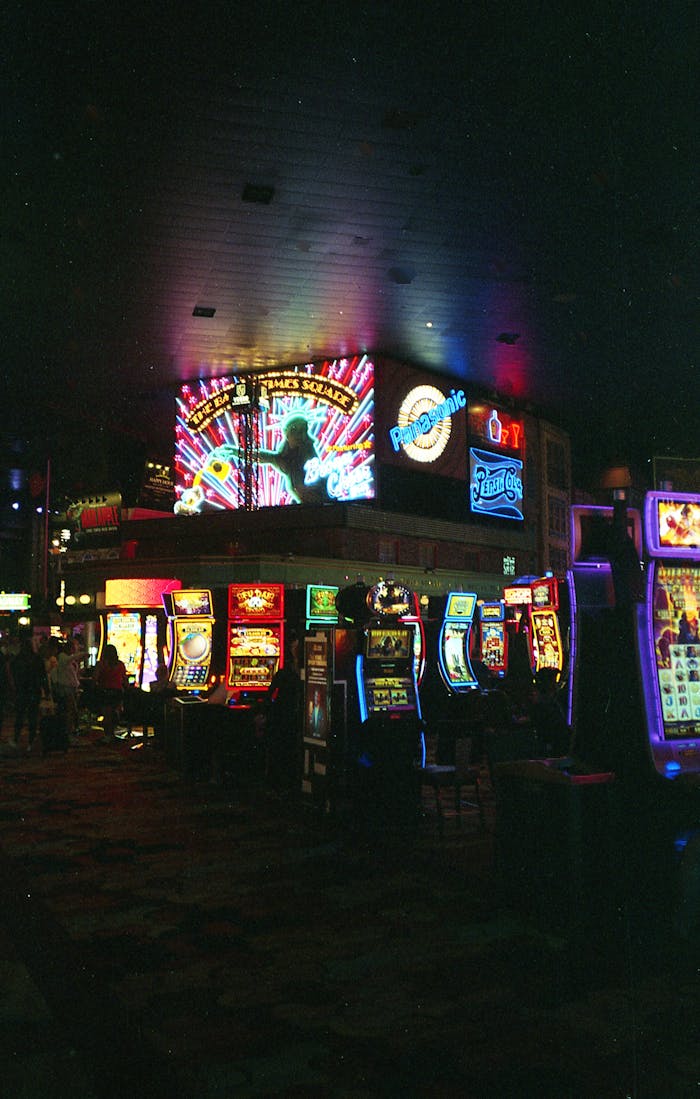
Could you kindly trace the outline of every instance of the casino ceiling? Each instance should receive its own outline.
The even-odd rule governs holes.
[[[655,454],[698,456],[697,292],[694,147],[697,93],[684,5],[606,5],[604,16],[551,14],[543,4],[293,4],[262,1],[149,15],[99,5],[17,6],[9,33],[10,79],[4,114],[3,307],[7,414],[52,435],[61,432],[90,453],[104,433],[120,432],[162,457],[170,456],[174,388],[183,380],[364,352],[384,353],[535,406],[571,431],[580,482],[611,461],[644,462]]]

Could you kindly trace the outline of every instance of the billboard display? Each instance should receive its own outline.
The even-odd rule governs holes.
[[[467,401],[463,388],[445,378],[386,360],[377,365],[377,458],[379,462],[463,481],[466,477],[466,433]]]
[[[177,401],[175,469],[176,514],[189,514],[246,507],[253,481],[255,507],[374,499],[375,493],[374,454],[374,364],[366,355],[348,358],[245,376],[210,379],[183,386]]]

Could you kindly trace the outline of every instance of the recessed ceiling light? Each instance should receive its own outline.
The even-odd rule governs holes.
[[[432,321],[428,321],[425,325],[426,328],[431,328],[433,327],[433,323]]]
[[[192,315],[195,317],[203,317],[210,318],[214,316],[216,311],[215,307],[211,307],[196,305],[193,310]]]

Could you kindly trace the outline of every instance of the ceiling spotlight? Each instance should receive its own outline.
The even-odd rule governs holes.
[[[199,317],[210,318],[214,316],[216,311],[215,307],[212,307],[196,305],[193,310],[192,316]]]
[[[498,342],[509,345],[514,345],[520,338],[520,333],[501,332],[496,338]]]

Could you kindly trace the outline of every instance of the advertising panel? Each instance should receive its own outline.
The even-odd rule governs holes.
[[[380,462],[464,481],[466,477],[466,427],[467,401],[464,391],[458,384],[440,376],[390,361],[384,361],[377,365],[377,458]]]
[[[494,517],[517,520],[523,520],[522,502],[523,498],[523,463],[518,458],[485,451],[472,447],[470,451],[470,505],[472,511]]]
[[[252,496],[257,507],[374,499],[375,493],[374,460],[374,365],[365,355],[283,370],[276,370],[248,376],[211,379],[183,386],[177,402],[175,469],[176,514],[240,508]]]

